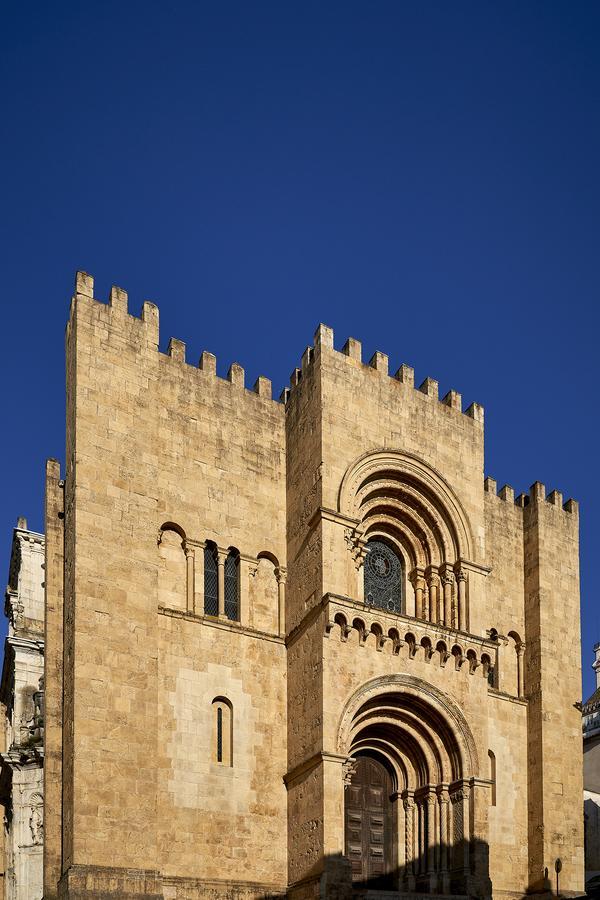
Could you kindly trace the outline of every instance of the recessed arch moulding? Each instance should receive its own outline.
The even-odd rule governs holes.
[[[325,770],[325,791],[331,802],[337,793],[343,804],[343,790],[339,785],[339,765],[343,768],[345,784],[350,783],[358,758],[367,756],[381,762],[391,775],[394,820],[398,838],[395,850],[395,887],[400,890],[413,891],[417,888],[435,893],[455,893],[485,896],[490,892],[486,851],[488,840],[488,809],[490,798],[490,783],[486,773],[481,773],[481,760],[487,757],[487,736],[473,731],[458,702],[430,682],[407,673],[395,673],[368,678],[335,706],[341,713],[326,716],[326,746],[332,747]],[[343,846],[341,819],[334,817],[331,840]]]
[[[370,539],[386,540],[398,554],[403,565],[402,613],[456,630],[482,633],[484,606],[482,602],[484,579],[489,570],[484,565],[483,524],[479,508],[481,490],[478,484],[478,500],[468,496],[466,504],[441,472],[417,455],[393,449],[377,449],[361,455],[349,465],[338,484],[332,514],[324,513],[324,592],[340,593],[340,585],[346,584],[346,596],[364,603],[363,580],[363,563]],[[469,493],[466,485],[462,493]]]

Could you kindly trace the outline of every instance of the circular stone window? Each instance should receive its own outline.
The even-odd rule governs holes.
[[[379,540],[370,540],[367,545],[367,553],[364,564],[365,582],[365,602],[369,605],[390,611],[400,612],[401,608],[402,574],[402,565],[399,557],[387,543]]]

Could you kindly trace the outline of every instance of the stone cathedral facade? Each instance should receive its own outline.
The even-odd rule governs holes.
[[[46,502],[46,657],[44,898],[146,897],[161,900],[349,897],[420,894],[513,898],[550,891],[556,858],[562,860],[561,891],[574,896],[583,887],[583,851],[577,504],[536,482],[526,496],[484,479],[484,413],[476,403],[464,411],[455,390],[439,400],[437,383],[428,377],[418,389],[406,364],[392,377],[383,352],[364,363],[356,339],[335,350],[332,331],[321,325],[278,402],[264,376],[247,390],[242,367],[232,363],[227,378],[217,377],[215,357],[206,351],[194,365],[178,339],[159,352],[158,309],[145,302],[140,318],[129,314],[126,292],[113,287],[108,304],[94,298],[92,277],[78,272],[66,335],[67,379],[66,466],[48,461]]]

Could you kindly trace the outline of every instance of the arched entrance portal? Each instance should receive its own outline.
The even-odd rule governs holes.
[[[350,758],[352,774],[346,778],[345,799],[345,852],[351,863],[353,881],[369,887],[448,894],[469,894],[473,877],[482,875],[479,854],[474,853],[474,791],[479,779],[477,756],[472,736],[460,710],[438,690],[414,677],[399,675],[375,680],[359,690],[346,706],[340,726],[339,750]]]
[[[387,767],[374,756],[358,755],[350,783],[346,788],[345,803],[345,815],[346,855],[351,863],[353,880],[386,889],[393,889],[396,805],[392,800],[393,788],[392,777]]]

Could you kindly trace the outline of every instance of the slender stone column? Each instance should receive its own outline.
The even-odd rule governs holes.
[[[462,793],[463,813],[464,843],[464,867],[467,873],[470,868],[470,853],[471,831],[470,798],[471,790],[468,784],[464,784]]]
[[[195,545],[194,572],[194,611],[200,615],[204,613],[204,546]]]
[[[435,856],[436,831],[435,822],[437,799],[432,787],[426,796],[425,800],[424,809],[426,813],[427,854],[427,864],[426,868],[429,882],[429,892],[434,894],[437,890],[436,863]]]
[[[425,581],[423,571],[419,569],[414,569],[410,576],[415,592],[415,614],[416,618],[424,619],[424,597]]]
[[[441,893],[447,894],[450,893],[449,860],[449,806],[450,801],[447,784],[442,784],[437,787],[437,791],[439,807],[439,846],[440,850],[439,865],[439,882],[438,887]]]
[[[185,545],[184,550],[186,558],[186,607],[188,612],[194,613],[195,609],[195,601],[194,597],[195,585],[195,552],[192,547]]]
[[[444,609],[443,618],[443,624],[449,627],[453,627],[452,614],[452,601],[454,580],[454,576],[450,568],[446,565],[442,574],[443,592],[443,605]]]
[[[405,825],[405,812],[403,807],[402,794],[398,792],[394,792],[391,796],[391,800],[395,805],[394,809],[395,815],[395,830],[396,846],[395,861],[392,856],[392,861],[395,865],[394,889],[401,892],[405,886],[406,866]]]
[[[425,807],[424,797],[417,800],[417,807],[419,823],[419,849],[418,872],[419,875],[424,875],[426,872],[426,844]]]
[[[436,567],[429,567],[427,571],[427,578],[429,593],[429,619],[433,624],[443,620],[443,614],[440,608],[440,579]]]
[[[414,863],[413,867],[415,878],[420,874],[421,858],[421,812],[419,803],[415,798],[414,805],[414,815],[413,819],[414,829]]]
[[[278,587],[278,614],[279,632],[280,636],[285,636],[286,631],[285,618],[285,588],[287,577],[287,570],[282,567],[278,567],[275,571]]]
[[[457,622],[458,629],[463,631],[467,630],[467,580],[467,573],[462,567],[458,567],[456,574],[458,585]]]
[[[404,836],[405,840],[404,859],[404,880],[407,891],[414,891],[416,886],[415,873],[414,823],[415,815],[415,805],[413,793],[406,790],[403,794],[403,806],[405,814],[405,823]]]
[[[225,617],[225,573],[224,575],[225,562],[229,552],[218,547],[218,613],[219,617]]]
[[[523,664],[524,660],[525,644],[521,643],[516,646],[517,664],[517,691],[519,699],[524,697],[524,666]]]

